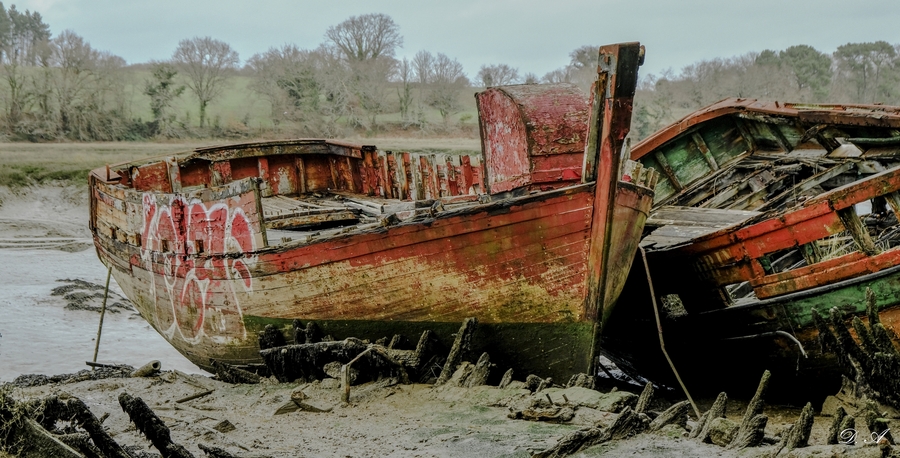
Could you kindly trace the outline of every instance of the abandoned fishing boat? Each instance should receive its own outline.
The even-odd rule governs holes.
[[[643,140],[631,149],[631,158],[660,171],[653,208],[638,255],[620,302],[603,341],[603,347],[619,365],[651,378],[672,381],[672,371],[663,357],[653,308],[658,306],[665,346],[682,376],[695,385],[720,390],[728,382],[747,381],[750,392],[764,369],[773,370],[773,386],[789,389],[837,391],[836,360],[822,351],[812,317],[813,308],[824,318],[834,306],[850,317],[866,315],[866,287],[875,292],[883,323],[900,331],[900,107],[887,106],[786,104],[745,99],[727,99],[690,115]]]
[[[637,43],[600,47],[602,67],[595,101],[568,85],[525,85],[489,89],[477,95],[484,157],[384,152],[373,147],[325,140],[272,141],[195,149],[183,155],[106,167],[91,172],[91,228],[98,254],[143,317],[172,345],[200,367],[209,368],[212,360],[241,365],[260,361],[257,333],[270,324],[288,333],[294,320],[312,321],[335,339],[354,337],[373,340],[398,334],[414,338],[428,329],[446,346],[466,316],[479,319],[475,350],[490,349],[492,360],[524,372],[559,377],[593,370],[595,341],[600,323],[623,285],[651,204],[655,172],[619,156],[628,129],[637,71],[644,52]]]

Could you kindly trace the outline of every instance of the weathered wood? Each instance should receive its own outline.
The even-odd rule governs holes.
[[[692,138],[699,151],[708,164],[710,168],[714,171],[719,170],[719,166],[712,155],[706,143],[703,139],[700,133],[695,131],[695,132],[691,134],[691,139]]]
[[[206,396],[212,394],[215,390],[207,390],[201,392],[186,396],[175,401],[177,403],[182,403],[186,402]]]
[[[724,418],[727,405],[727,393],[721,392],[717,397],[710,409],[702,415],[697,424],[689,435],[689,438],[697,439],[699,441],[709,443],[709,433],[712,421],[717,418]]]
[[[685,187],[678,179],[676,175],[674,170],[666,157],[661,151],[654,152],[654,157],[668,179],[672,186],[677,191],[682,191]]]
[[[546,377],[548,378],[543,379],[538,385],[535,390],[535,392],[539,392],[547,388],[551,388],[553,385],[553,379],[550,377]]]
[[[891,446],[896,444],[890,430],[889,419],[883,418],[878,409],[876,403],[872,400],[866,400],[865,405],[862,412],[868,429],[872,437],[884,438]]]
[[[487,380],[490,374],[491,367],[494,366],[490,361],[489,353],[484,352],[480,357],[474,367],[472,372],[465,381],[464,386],[470,388],[475,386],[479,386],[487,384]]]
[[[845,410],[841,405],[836,410],[831,424],[826,435],[826,444],[838,444],[840,440],[841,426],[847,414]]]
[[[762,413],[751,418],[746,424],[742,423],[733,441],[729,444],[727,448],[732,449],[740,449],[758,446],[763,443],[765,429],[768,417]]]
[[[504,374],[499,382],[498,387],[502,389],[507,387],[513,380],[513,376],[514,372],[512,368],[509,368]]]
[[[583,373],[579,373],[572,376],[569,381],[566,385],[566,387],[571,387],[576,386],[590,389],[594,389],[595,385],[595,377],[588,374]]]
[[[535,458],[553,458],[569,456],[585,448],[612,440],[618,440],[632,437],[646,430],[650,422],[646,415],[636,413],[629,407],[625,407],[612,424],[607,428],[592,427],[573,432],[561,438],[555,447],[531,455]]]
[[[163,421],[146,405],[142,399],[133,397],[124,391],[118,396],[119,403],[136,427],[154,446],[161,454],[163,458],[193,458],[193,455],[182,446],[172,441],[170,435],[170,431]]]
[[[692,409],[689,401],[685,400],[677,403],[671,406],[651,421],[649,428],[650,431],[657,431],[668,425],[672,424],[680,426],[682,428],[686,428],[688,418],[688,414]]]
[[[161,369],[161,364],[159,360],[153,360],[142,366],[137,369],[131,373],[131,377],[146,377],[158,374]]]
[[[457,334],[446,361],[435,385],[441,385],[447,382],[456,370],[456,368],[471,348],[472,340],[477,323],[476,318],[467,318],[462,324]]]
[[[24,442],[22,448],[18,450],[17,456],[24,458],[43,458],[47,457],[62,458],[83,458],[84,455],[68,444],[64,442],[58,437],[50,433],[37,422],[30,418],[24,418],[19,422],[18,427],[11,425],[15,428],[10,437],[6,438],[11,444],[20,440]]]
[[[283,333],[272,325],[269,324],[265,326],[264,330],[259,333],[259,346],[260,350],[284,346],[286,343]]]
[[[261,377],[255,373],[244,370],[225,363],[213,360],[211,363],[219,380],[227,383],[238,384],[256,384],[261,381]]]
[[[653,401],[654,389],[652,382],[647,382],[638,399],[634,409],[635,413],[644,413],[648,408],[651,402]]]
[[[395,377],[406,379],[407,375],[400,362],[394,360],[387,350],[379,346],[366,344],[356,338],[349,338],[342,341],[321,342],[310,344],[297,344],[263,350],[259,351],[270,372],[283,382],[288,382],[300,379],[307,380],[317,380],[325,377],[324,368],[326,364],[334,362],[345,364],[357,358],[360,354],[365,353],[355,366],[360,371],[360,380],[372,380],[384,377]]]
[[[739,424],[730,419],[721,417],[712,419],[709,424],[709,442],[715,445],[726,447],[736,438],[739,430]]]
[[[783,439],[779,449],[785,448],[789,451],[794,449],[808,446],[814,419],[814,412],[811,403],[807,403],[804,407],[799,417],[790,430]]]
[[[854,445],[856,436],[855,430],[856,428],[855,417],[847,414],[841,422],[838,431],[838,443],[842,443],[850,445]]]
[[[762,376],[757,389],[754,395],[751,399],[744,413],[737,435],[734,440],[729,446],[729,448],[743,448],[757,445],[761,442],[764,435],[764,429],[767,422],[767,417],[762,414],[765,404],[764,398],[768,387],[771,374],[767,369]]]
[[[867,229],[859,217],[856,212],[855,207],[851,206],[843,209],[837,210],[838,215],[845,228],[850,234],[857,246],[859,250],[867,255],[871,256],[878,254],[878,250]]]

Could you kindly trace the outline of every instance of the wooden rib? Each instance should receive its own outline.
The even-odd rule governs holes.
[[[660,151],[656,151],[654,155],[661,168],[663,169],[663,173],[666,175],[670,182],[673,186],[679,192],[684,189],[684,185],[680,182],[676,176],[674,171],[671,166],[664,154]]]
[[[703,139],[699,132],[694,132],[691,137],[698,149],[710,167],[714,171],[719,170],[719,166],[712,155],[707,145]]]

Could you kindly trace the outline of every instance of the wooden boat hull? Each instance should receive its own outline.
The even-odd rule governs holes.
[[[209,368],[211,359],[240,365],[259,362],[257,334],[268,323],[289,330],[292,320],[313,321],[335,338],[355,337],[374,340],[400,333],[414,339],[423,329],[431,329],[448,345],[462,320],[476,316],[484,329],[480,346],[498,351],[496,362],[547,376],[560,376],[590,370],[595,318],[585,313],[585,276],[589,251],[594,185],[583,185],[495,204],[487,204],[420,223],[402,224],[373,233],[352,234],[319,243],[256,249],[258,220],[251,188],[231,186],[232,196],[226,190],[205,192],[213,201],[158,194],[126,195],[97,182],[95,190],[97,214],[115,214],[118,207],[143,216],[140,248],[98,233],[94,236],[100,258],[112,267],[115,278],[142,315],[170,343],[200,367]],[[620,182],[615,217],[629,223],[615,226],[612,237],[618,277],[627,273],[653,194],[647,189]],[[240,252],[207,255],[168,253],[161,246],[182,244],[199,239],[207,252],[226,251],[229,245]],[[179,214],[188,215],[182,241],[174,223]]]
[[[772,393],[787,399],[801,395],[813,399],[836,393],[840,386],[841,370],[834,354],[823,349],[819,340],[819,333],[812,320],[812,309],[827,318],[831,307],[837,307],[846,315],[848,325],[854,315],[866,323],[866,288],[875,293],[882,323],[889,328],[900,331],[900,266],[821,287],[745,305],[737,305],[724,309],[666,319],[665,310],[661,310],[666,348],[676,367],[690,390],[712,394],[725,390],[736,393],[752,393],[763,370],[772,370]],[[625,370],[670,386],[677,386],[677,381],[660,348],[658,332],[654,319],[642,261],[638,259],[628,285],[619,300],[630,307],[618,307],[608,332],[603,335],[603,352]],[[639,309],[651,311],[642,314]]]
[[[623,158],[621,152],[630,124],[631,106],[643,50],[637,42],[599,48],[602,66],[591,105],[578,100],[572,88],[528,86],[481,99],[479,106],[496,130],[482,125],[483,146],[491,152],[487,165],[478,158],[376,151],[375,147],[312,139],[303,139],[201,148],[184,155],[98,169],[91,173],[91,225],[98,253],[142,315],[172,345],[201,367],[210,368],[213,360],[236,364],[260,363],[257,333],[270,323],[289,336],[295,321],[314,322],[335,340],[350,337],[375,340],[401,334],[412,340],[428,328],[447,346],[462,321],[473,316],[480,322],[476,350],[488,350],[495,364],[562,380],[578,372],[594,373],[597,335],[625,282],[653,197],[657,174]],[[561,138],[552,132],[576,132]],[[572,169],[582,162],[581,175]]]
[[[619,302],[608,333],[603,336],[603,349],[624,368],[674,385],[673,373],[662,354],[653,309],[655,299],[660,311],[666,347],[682,377],[691,381],[689,388],[707,387],[712,392],[743,384],[750,393],[763,370],[772,370],[775,390],[805,392],[827,386],[819,394],[833,394],[839,384],[837,359],[821,349],[811,310],[827,317],[833,306],[850,316],[865,316],[865,288],[874,290],[884,325],[900,331],[900,245],[897,237],[900,214],[900,138],[894,134],[900,125],[900,107],[784,104],[731,98],[705,108],[660,131],[633,147],[632,158],[664,170],[649,223],[653,229],[642,239],[650,274],[642,261],[635,264]],[[857,213],[869,205],[872,214]],[[651,298],[649,276],[656,296]]]

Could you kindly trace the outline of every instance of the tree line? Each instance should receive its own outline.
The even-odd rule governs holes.
[[[411,58],[396,58],[403,41],[399,26],[386,14],[357,15],[327,29],[322,44],[308,50],[291,43],[252,55],[241,67],[239,56],[227,43],[206,36],[181,40],[169,60],[127,66],[123,58],[94,48],[70,29],[53,36],[40,14],[0,5],[0,130],[7,139],[41,141],[62,139],[81,140],[132,140],[163,137],[249,136],[249,120],[223,127],[219,116],[210,116],[209,107],[224,96],[236,74],[249,78],[248,90],[268,104],[270,128],[280,135],[331,137],[346,135],[349,130],[369,133],[397,129],[452,133],[469,114],[454,122],[454,115],[474,106],[459,97],[466,87],[568,82],[587,89],[596,76],[597,46],[582,46],[571,51],[569,64],[539,77],[502,63],[482,65],[471,82],[459,61],[445,54],[421,50]],[[847,43],[829,55],[806,44],[687,64],[678,74],[671,70],[643,76],[635,102],[633,135],[641,138],[697,108],[730,96],[805,102],[879,103],[900,104],[900,46],[881,41],[870,43]],[[175,108],[179,100],[190,100],[199,115],[195,123],[188,114],[179,114]],[[150,119],[135,118],[135,102],[149,107]]]

